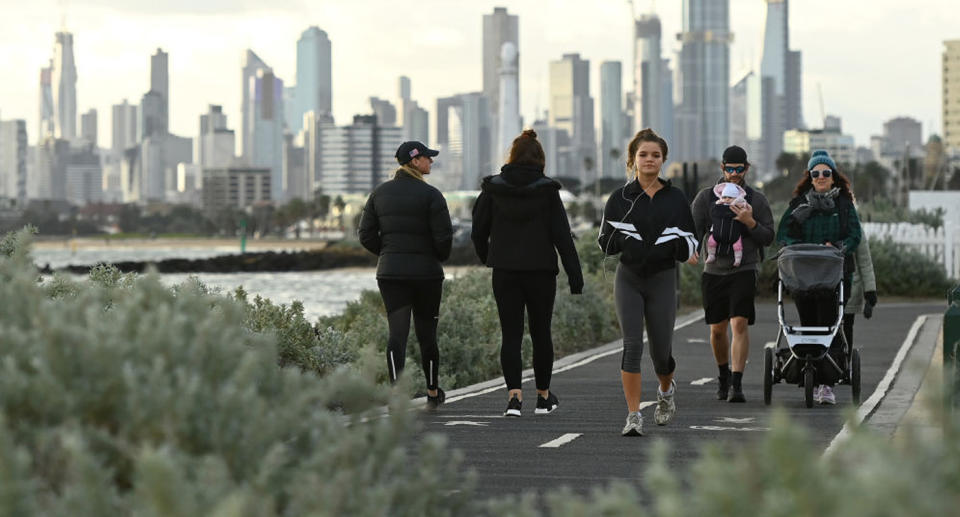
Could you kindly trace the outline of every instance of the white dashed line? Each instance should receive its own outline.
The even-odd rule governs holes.
[[[568,433],[563,435],[558,438],[540,445],[539,447],[544,448],[558,448],[565,444],[569,443],[582,435],[582,433]]]
[[[689,384],[699,386],[704,385],[714,380],[714,378],[708,377],[706,378],[701,378],[693,381]]]

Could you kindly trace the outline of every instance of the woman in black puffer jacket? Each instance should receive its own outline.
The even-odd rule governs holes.
[[[551,334],[551,324],[556,288],[558,250],[573,294],[582,294],[583,278],[568,220],[559,195],[560,184],[544,175],[545,154],[533,130],[526,130],[513,141],[508,161],[502,168],[500,174],[483,178],[481,193],[474,206],[473,215],[472,239],[480,260],[493,269],[493,287],[502,329],[501,363],[508,391],[508,404],[504,416],[520,416],[522,398],[521,379],[521,345],[524,327],[524,311],[528,313],[530,333],[533,344],[533,363],[538,396],[535,414],[548,414],[558,407],[558,398],[550,389],[554,351]]]
[[[439,190],[426,183],[424,176],[430,173],[432,158],[439,154],[418,141],[402,143],[395,154],[400,166],[393,178],[376,187],[369,197],[363,210],[358,230],[359,241],[369,251],[378,255],[377,280],[388,318],[389,334],[387,349],[387,365],[391,382],[395,382],[404,367],[411,312],[418,341],[420,345],[422,365],[427,384],[428,408],[434,409],[444,402],[445,395],[438,385],[439,352],[437,342],[437,326],[444,274],[441,263],[449,257],[452,244],[452,226],[446,202]]]

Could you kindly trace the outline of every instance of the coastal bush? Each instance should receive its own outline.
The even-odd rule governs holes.
[[[456,515],[464,514],[470,487],[438,437],[416,437],[417,425],[405,399],[351,371],[337,370],[320,377],[299,368],[279,368],[277,342],[283,332],[252,332],[245,304],[209,293],[194,281],[173,289],[163,286],[155,275],[129,277],[101,268],[92,282],[70,284],[66,278],[53,293],[18,247],[6,239],[0,246],[0,296],[15,303],[0,304],[0,515],[143,516]],[[298,320],[298,307],[278,311],[260,310],[259,315]],[[298,325],[285,326],[295,334],[304,330]],[[21,234],[8,239],[23,241]]]

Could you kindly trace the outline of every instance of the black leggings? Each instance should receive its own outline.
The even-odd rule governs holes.
[[[405,364],[406,348],[410,327],[411,311],[413,316],[415,333],[420,346],[422,367],[426,380],[428,390],[438,389],[439,354],[437,340],[437,328],[442,289],[442,279],[416,280],[377,279],[378,285],[388,317],[389,335],[386,357],[389,376],[392,383],[396,381]]]
[[[807,326],[831,326],[836,322],[839,308],[837,301],[837,291],[831,292],[822,292],[812,295],[794,296],[795,305],[802,325]],[[844,293],[843,300],[845,305],[850,296],[851,278],[847,277],[842,280]],[[839,344],[839,333],[830,345],[834,351]],[[852,344],[852,336],[848,336],[846,341]],[[846,320],[840,323],[845,330]],[[825,384],[833,387],[833,382]]]
[[[508,390],[521,389],[522,377],[522,367],[521,348],[524,330],[524,311],[528,312],[529,328],[533,346],[533,365],[537,390],[548,390],[550,385],[554,355],[551,333],[552,315],[556,292],[556,274],[552,272],[528,271],[513,271],[494,269],[492,279],[493,290],[502,329],[502,343],[500,355],[501,365]]]

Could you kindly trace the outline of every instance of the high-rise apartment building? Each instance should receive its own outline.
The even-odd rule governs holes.
[[[492,134],[489,101],[481,92],[474,92],[437,100],[438,113],[437,120],[438,133],[437,138],[441,154],[437,159],[437,175],[442,178],[444,184],[460,190],[478,190],[482,177],[492,173],[491,158],[493,154],[491,150],[492,144],[490,138]]]
[[[886,121],[883,125],[883,137],[886,145],[884,150],[886,154],[902,156],[905,152],[909,151],[912,156],[922,156],[924,148],[924,142],[922,138],[922,123],[915,119],[908,117],[897,117]]]
[[[76,89],[77,77],[77,70],[75,65],[73,47],[73,34],[66,32],[57,32],[52,65],[51,81],[55,128],[54,137],[73,141],[76,137],[77,125],[77,93]]]
[[[28,144],[25,120],[8,120],[0,122],[0,197],[15,200],[19,206],[24,206],[27,198],[27,160]]]
[[[304,113],[312,111],[321,117],[332,117],[332,76],[331,43],[326,32],[315,26],[311,26],[303,32],[297,43],[297,55],[296,88],[295,98],[297,103],[297,108],[294,119],[302,124]],[[297,133],[303,127],[292,127],[290,131]]]
[[[354,117],[353,124],[348,126],[335,126],[331,124],[321,124],[318,129],[319,148],[319,185],[323,192],[328,194],[351,193],[368,193],[381,183],[391,177],[398,166],[394,155],[402,140],[400,127],[380,127],[373,116],[358,115]]]
[[[376,116],[377,116],[378,124],[382,126],[397,126],[397,109],[392,103],[387,100],[376,97],[370,97],[369,100],[371,108]]]
[[[960,39],[945,41],[942,57],[942,96],[943,143],[949,153],[960,153]]]
[[[201,115],[199,121],[199,134],[195,148],[194,162],[200,167],[201,171],[206,168],[221,168],[230,166],[234,160],[235,142],[235,134],[233,130],[227,128],[227,118],[220,105],[209,105],[207,113]]]
[[[679,65],[681,99],[676,118],[675,137],[677,144],[676,160],[697,160],[718,159],[727,145],[729,136],[729,104],[730,46],[733,36],[729,28],[729,0],[683,0],[682,32],[678,36],[681,46]]]
[[[130,105],[125,98],[121,104],[116,104],[112,106],[112,135],[111,150],[117,152],[121,152],[136,145],[138,131],[137,116],[137,107],[134,105]]]

